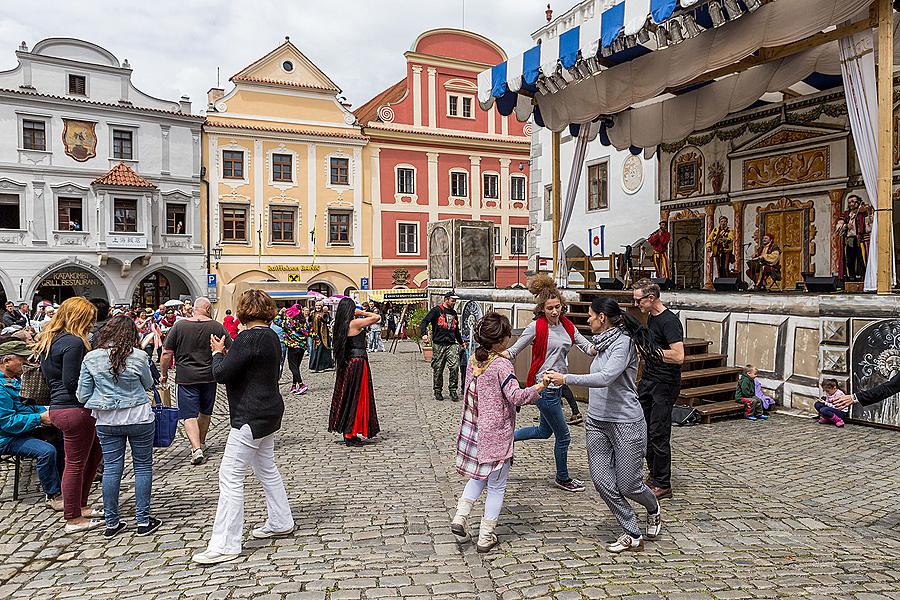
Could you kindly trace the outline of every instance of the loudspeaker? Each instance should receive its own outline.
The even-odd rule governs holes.
[[[832,293],[843,287],[841,282],[836,276],[820,277],[804,275],[804,281],[807,292],[816,293]]]
[[[672,283],[670,279],[656,277],[658,278],[651,278],[652,282],[659,286],[662,291],[669,290],[671,287]]]
[[[624,290],[624,281],[619,278],[614,278],[599,277],[597,280],[597,288],[605,290]]]
[[[713,286],[716,291],[738,291],[739,287],[739,282],[737,277],[718,277],[714,279]]]

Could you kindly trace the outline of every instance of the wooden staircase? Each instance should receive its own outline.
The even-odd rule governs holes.
[[[702,423],[707,424],[714,418],[743,415],[744,406],[734,401],[735,388],[743,368],[727,366],[727,358],[725,354],[709,352],[710,341],[696,338],[686,338],[684,342],[685,348],[685,360],[682,366],[681,383],[681,391],[676,403],[681,405],[693,407],[700,413]],[[570,302],[567,315],[581,332],[586,336],[590,336],[590,328],[587,323],[588,310],[594,296],[604,296],[616,299],[623,310],[646,324],[646,317],[633,304],[632,291],[593,290],[587,289],[579,291],[579,300]]]

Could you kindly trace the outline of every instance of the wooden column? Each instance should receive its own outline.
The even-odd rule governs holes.
[[[706,242],[715,227],[715,205],[708,205],[704,207],[706,228],[705,226],[705,238],[703,239],[705,259],[705,266],[704,289],[713,289],[713,258],[712,253],[706,250]]]
[[[552,242],[553,272],[557,281],[566,274],[558,268],[558,244],[560,228],[561,194],[560,158],[561,144],[561,136],[559,132],[552,132],[552,205],[551,209],[552,213]]]
[[[878,254],[877,291],[880,295],[890,293],[892,283],[893,259],[891,252],[892,246],[892,171],[893,153],[892,149],[893,131],[893,52],[894,48],[892,0],[878,0],[878,45],[879,49],[877,74],[878,80],[878,198],[877,206],[878,224]]]
[[[844,189],[837,189],[829,191],[831,224],[830,243],[831,256],[830,261],[830,273],[836,275],[842,279],[844,275],[841,267],[842,263],[843,247],[841,237],[835,233],[838,221],[841,219],[843,205]]]
[[[739,280],[743,280],[744,240],[744,233],[743,218],[745,205],[745,201],[736,201],[732,203],[734,214],[733,230],[734,232],[734,247],[733,251],[735,256],[735,271]]]

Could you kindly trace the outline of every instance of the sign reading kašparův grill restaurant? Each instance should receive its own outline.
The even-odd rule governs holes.
[[[56,271],[41,281],[41,285],[51,287],[101,286],[101,282],[93,275],[87,272],[81,271]]]

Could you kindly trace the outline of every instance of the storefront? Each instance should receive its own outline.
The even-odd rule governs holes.
[[[132,306],[149,307],[157,307],[172,299],[193,299],[188,287],[180,276],[166,270],[160,270],[152,273],[140,281],[135,289],[132,299]]]
[[[58,304],[69,298],[76,296],[83,296],[91,299],[98,298],[110,301],[109,295],[103,283],[97,275],[89,270],[72,265],[56,270],[41,278],[35,289],[32,301],[33,306],[42,301],[46,301]]]

